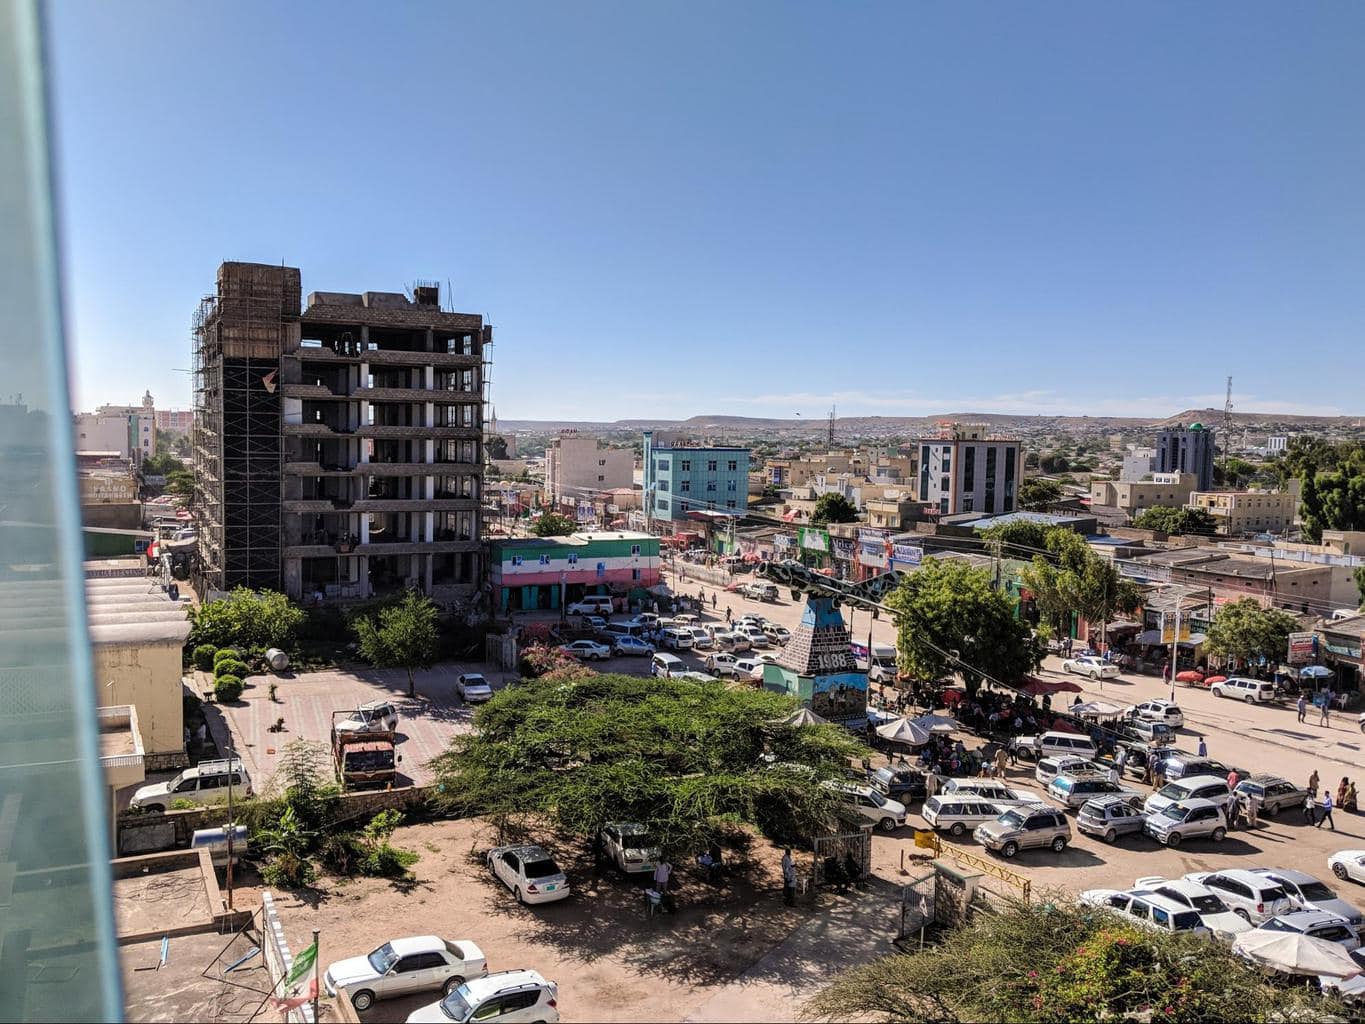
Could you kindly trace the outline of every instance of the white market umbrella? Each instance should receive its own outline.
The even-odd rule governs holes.
[[[778,724],[795,727],[824,724],[828,724],[826,720],[812,712],[809,708],[802,707],[784,718],[777,720]]]
[[[899,718],[877,727],[876,733],[885,740],[904,744],[910,746],[921,746],[929,742],[930,736],[929,730],[911,720],[904,718]]]
[[[1361,968],[1340,943],[1312,937],[1299,932],[1282,932],[1257,928],[1239,934],[1234,941],[1233,950],[1244,957],[1266,967],[1289,974],[1348,978],[1361,974]]]
[[[926,714],[911,720],[912,723],[928,733],[946,734],[958,731],[961,727],[960,723],[952,717],[934,714]]]
[[[1123,716],[1125,710],[1122,706],[1102,701],[1092,701],[1074,705],[1068,709],[1070,713],[1079,717],[1110,718]]]

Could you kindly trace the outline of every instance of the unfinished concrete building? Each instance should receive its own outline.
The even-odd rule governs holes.
[[[203,586],[220,591],[239,586],[280,589],[300,600],[355,600],[415,587],[444,602],[470,598],[481,585],[481,511],[486,366],[483,355],[492,333],[479,315],[444,311],[435,284],[416,287],[411,299],[401,293],[311,293],[301,313],[299,269],[229,262],[219,268],[217,294],[204,300],[195,319],[195,507]]]

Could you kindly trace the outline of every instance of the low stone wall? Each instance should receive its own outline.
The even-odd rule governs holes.
[[[116,859],[111,862],[111,873],[114,880],[165,871],[196,869],[202,882],[209,912],[208,918],[183,924],[160,927],[146,933],[122,933],[117,936],[118,943],[122,945],[152,941],[162,937],[216,931],[227,933],[237,930],[251,918],[252,912],[248,910],[228,910],[217,881],[217,876],[208,850],[178,850]]]
[[[120,818],[118,829],[120,855],[143,854],[188,847],[193,834],[197,830],[222,826],[228,821],[226,804],[211,807],[169,811],[164,814],[141,814],[125,812]],[[337,823],[344,823],[368,818],[381,811],[391,809],[403,810],[426,799],[429,787],[405,787],[400,789],[365,791],[342,794],[339,798]]]

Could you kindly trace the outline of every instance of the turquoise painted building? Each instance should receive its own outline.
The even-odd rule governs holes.
[[[491,543],[490,576],[495,601],[501,610],[559,609],[561,600],[571,603],[593,593],[639,600],[648,589],[660,583],[660,538],[637,532],[613,531],[577,533],[560,537],[499,539]]]
[[[747,510],[750,451],[741,447],[694,447],[655,442],[653,431],[645,431],[643,437],[643,499],[647,516],[652,520],[674,521],[686,519],[691,511],[710,511],[743,516]]]

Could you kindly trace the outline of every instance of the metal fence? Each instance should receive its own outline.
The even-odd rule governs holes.
[[[855,863],[859,866],[860,878],[868,876],[871,869],[871,827],[867,826],[855,833],[816,837],[813,841],[814,858],[812,882],[815,887],[832,881],[827,877],[826,864],[831,858],[841,867],[834,880],[843,880],[842,867],[848,854],[852,853]]]

